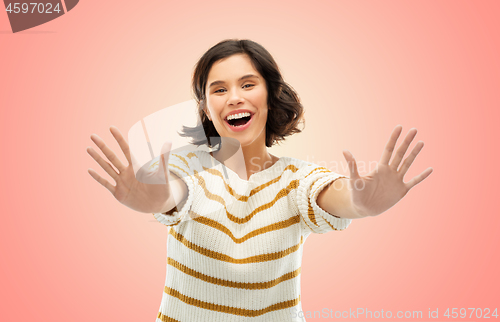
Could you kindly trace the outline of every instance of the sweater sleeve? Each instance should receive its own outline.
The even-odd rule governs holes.
[[[185,199],[167,213],[153,213],[156,220],[164,225],[171,226],[177,225],[189,218],[189,211],[193,203],[197,179],[194,177],[196,176],[195,163],[197,160],[197,156],[191,152],[185,153],[172,153],[169,158],[169,162],[168,167],[170,172],[181,178],[188,188],[188,197]],[[159,161],[155,163],[158,164]]]
[[[327,212],[318,206],[317,202],[317,198],[322,189],[330,183],[340,178],[347,178],[347,177],[333,172],[323,167],[317,165],[311,164],[304,168],[299,178],[299,184],[297,192],[297,200],[301,221],[302,229],[310,233],[324,233],[335,230],[339,231],[347,228],[353,219],[339,217]]]

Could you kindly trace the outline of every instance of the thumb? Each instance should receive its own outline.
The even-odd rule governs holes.
[[[172,143],[171,141],[166,141],[163,145],[161,149],[161,154],[164,155],[162,154],[167,154],[167,160],[168,158],[168,154],[169,154],[171,149]]]
[[[161,157],[160,155],[161,164],[160,164],[164,171],[163,172],[165,180],[165,184],[169,182],[168,178],[169,176],[168,162],[170,154],[172,143],[171,141],[166,141],[163,145],[161,149]]]
[[[360,178],[358,171],[356,162],[351,152],[347,150],[343,150],[343,152],[344,156],[347,161],[349,167],[350,173],[350,179],[355,180]]]
[[[141,166],[139,163],[139,162],[135,156],[131,151],[130,153],[131,161],[134,171],[135,175],[138,172]]]

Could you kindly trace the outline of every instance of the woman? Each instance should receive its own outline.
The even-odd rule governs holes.
[[[300,271],[303,243],[310,234],[346,229],[353,219],[377,215],[392,207],[414,186],[423,180],[432,172],[431,167],[405,184],[402,179],[424,143],[420,141],[398,171],[398,167],[417,130],[411,129],[392,162],[388,164],[402,128],[396,127],[375,170],[365,177],[359,176],[353,156],[345,150],[344,155],[349,164],[351,177],[346,177],[314,164],[289,157],[277,157],[268,153],[267,149],[291,134],[300,132],[298,125],[302,120],[303,108],[294,90],[285,83],[273,58],[262,46],[249,40],[224,40],[208,50],[197,63],[193,78],[193,88],[202,123],[194,128],[185,127],[181,135],[191,137],[192,143],[199,146],[208,140],[208,146],[216,149],[209,153],[200,150],[169,154],[168,141],[150,173],[168,179],[168,185],[148,185],[136,181],[132,168],[133,161],[127,143],[116,128],[110,128],[130,164],[125,168],[98,137],[91,137],[120,172],[116,172],[90,148],[89,152],[117,183],[114,187],[94,172],[88,172],[121,202],[131,208],[143,212],[152,212],[157,220],[169,227],[167,267],[167,276],[157,321],[304,321],[300,300]]]

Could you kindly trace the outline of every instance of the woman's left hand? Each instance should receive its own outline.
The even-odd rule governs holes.
[[[403,198],[411,188],[424,180],[432,173],[433,169],[428,168],[405,184],[403,178],[414,160],[424,145],[422,141],[417,142],[411,153],[404,161],[399,170],[397,170],[410,144],[418,131],[414,128],[410,129],[404,141],[398,149],[392,162],[389,164],[394,148],[402,130],[402,126],[398,124],[393,131],[391,137],[386,145],[381,158],[374,171],[363,177],[359,176],[355,159],[349,151],[345,150],[343,152],[349,166],[350,172],[350,178],[349,183],[353,207],[361,216],[375,216],[380,214],[389,209]]]

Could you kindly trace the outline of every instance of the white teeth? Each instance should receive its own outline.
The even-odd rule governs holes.
[[[245,113],[241,113],[230,115],[226,118],[228,120],[237,119],[249,116],[251,116],[251,113],[247,112],[243,112]]]

